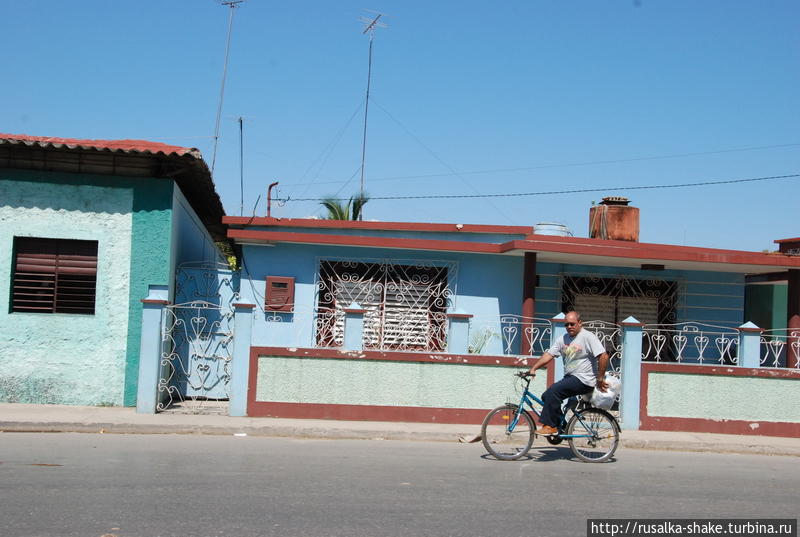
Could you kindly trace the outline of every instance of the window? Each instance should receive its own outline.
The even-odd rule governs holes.
[[[678,283],[673,281],[619,277],[606,278],[590,276],[565,276],[563,280],[562,295],[562,308],[565,313],[571,310],[579,312],[584,323],[591,321],[603,321],[590,327],[601,339],[611,356],[611,365],[614,370],[619,370],[619,354],[621,347],[621,331],[615,326],[631,315],[643,324],[667,324],[676,322],[678,294]],[[649,352],[650,340],[643,336],[643,355],[647,356]],[[673,360],[672,350],[664,349],[661,360]]]
[[[447,304],[450,293],[447,286],[448,272],[447,267],[424,264],[410,265],[340,261],[321,261],[320,268],[317,331],[317,344],[326,347],[343,345],[344,309],[355,303],[365,310],[363,343],[365,348],[393,350],[442,351],[446,346]]]
[[[562,307],[565,312],[572,310],[578,311],[584,321],[597,320],[618,324],[630,315],[645,324],[675,322],[677,297],[677,283],[661,280],[641,280],[630,278],[573,277],[565,276],[563,281],[562,298]]]
[[[11,311],[17,312],[94,314],[97,270],[97,241],[74,240],[14,237],[14,263],[12,288]]]

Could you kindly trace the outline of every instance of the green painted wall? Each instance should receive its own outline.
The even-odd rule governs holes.
[[[172,234],[172,207],[174,182],[167,180],[150,180],[138,183],[134,188],[133,211],[133,233],[131,257],[132,261],[130,282],[129,309],[129,327],[127,341],[127,354],[125,378],[124,406],[135,406],[137,390],[141,331],[142,305],[140,301],[148,295],[148,286],[153,285],[171,285],[173,278],[173,269],[171,240]]]
[[[514,368],[460,364],[346,360],[261,356],[258,362],[256,401],[358,405],[413,406],[443,408],[480,408],[490,409],[509,401],[519,402],[520,393],[515,387]],[[531,384],[531,389],[538,394],[545,390],[546,373],[542,372]]]
[[[128,326],[128,275],[130,270],[132,190],[98,186],[0,180],[0,294],[4,303],[0,310],[0,402],[87,404],[122,404],[126,353],[125,339]],[[10,313],[11,279],[13,268],[12,247],[15,236],[94,240],[98,242],[98,277],[95,315]]]
[[[800,406],[793,403],[800,398],[800,379],[711,375],[659,372],[649,373],[648,388],[648,416],[696,418],[719,420],[745,420],[775,422],[800,422]]]
[[[172,181],[163,179],[114,177],[2,169],[0,175],[0,294],[6,305],[0,308],[0,400],[40,403],[135,405],[138,372],[141,314],[140,299],[146,296],[148,285],[170,285]],[[98,240],[98,294],[95,316],[9,313],[11,267],[11,247],[14,235]]]

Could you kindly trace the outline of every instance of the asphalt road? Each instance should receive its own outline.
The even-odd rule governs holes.
[[[129,536],[364,536],[586,536],[586,518],[700,517],[705,518],[795,518],[800,487],[800,465],[797,458],[620,449],[612,463],[587,465],[572,458],[568,448],[537,445],[533,459],[502,463],[486,456],[480,444],[347,440],[306,440],[255,437],[168,435],[133,435],[0,433],[0,535],[11,537],[46,536],[72,537]]]

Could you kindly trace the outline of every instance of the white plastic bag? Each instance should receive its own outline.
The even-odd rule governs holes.
[[[607,384],[607,389],[605,393],[596,388],[593,390],[590,402],[594,407],[606,410],[611,409],[621,389],[621,380],[617,377],[613,375],[607,374],[605,380]]]

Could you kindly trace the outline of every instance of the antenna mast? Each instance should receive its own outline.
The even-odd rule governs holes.
[[[243,216],[243,191],[244,187],[243,176],[243,129],[244,117],[240,116],[238,119],[239,124],[240,136],[240,196],[241,194],[240,203],[240,216]]]
[[[222,108],[223,104],[225,85],[227,73],[229,53],[231,40],[232,28],[234,12],[238,5],[246,0],[218,0],[219,4],[230,7],[225,55],[223,73],[219,100],[215,126],[213,155],[212,160],[211,172],[213,176],[215,166]]]
[[[365,102],[364,125],[363,131],[361,164],[360,177],[360,196],[363,200],[364,194],[364,187],[365,165],[367,131],[368,117],[369,97],[371,81],[372,52],[374,33],[378,27],[385,28],[388,26],[378,20],[383,16],[379,12],[374,18],[360,17],[359,21],[365,24],[362,35],[369,35],[368,73]],[[358,218],[363,221],[363,207]]]

